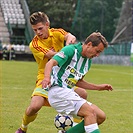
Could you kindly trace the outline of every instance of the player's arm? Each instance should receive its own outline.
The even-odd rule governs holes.
[[[50,59],[58,52],[52,51],[54,50],[50,50],[43,56],[49,59]]]
[[[78,81],[76,85],[76,86],[90,90],[100,90],[98,91],[105,90],[109,90],[107,91],[111,90],[112,92],[113,89],[111,85],[107,84],[101,84],[97,85],[92,83],[86,82],[86,81],[82,79]]]
[[[32,52],[32,53],[34,56],[35,57],[36,57],[42,60],[46,57],[46,58],[51,59],[57,52],[54,51],[54,49],[50,49],[50,50],[46,48],[43,48],[37,44],[36,46],[35,43],[30,43],[29,47]]]
[[[70,33],[66,34],[65,37],[66,45],[72,44],[76,43],[76,37]]]
[[[44,74],[44,78],[42,82],[41,81],[42,87],[42,88],[46,88],[46,87],[51,85],[50,81],[51,77],[51,74],[53,66],[59,65],[58,64],[58,62],[56,60],[52,59],[50,59],[47,63],[45,67]]]

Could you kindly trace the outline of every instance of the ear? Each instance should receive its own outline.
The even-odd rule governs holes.
[[[49,24],[51,23],[47,22],[44,24],[49,27],[51,25]]]
[[[92,42],[88,42],[87,45],[88,47],[92,46]]]

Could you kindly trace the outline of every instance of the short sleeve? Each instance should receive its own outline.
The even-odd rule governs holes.
[[[61,66],[69,60],[71,60],[72,56],[73,58],[74,51],[69,44],[68,46],[66,46],[59,52],[55,55],[54,55],[53,59],[55,59],[58,63],[59,66]]]

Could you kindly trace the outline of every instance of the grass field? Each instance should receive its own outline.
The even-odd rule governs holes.
[[[106,121],[100,126],[101,133],[133,133],[133,126],[132,122],[133,118],[133,107],[132,109],[133,101],[133,95],[132,97],[133,89],[133,68],[127,66],[99,65],[93,64],[90,70],[86,76],[85,79],[90,82],[98,84],[104,83],[108,83],[112,85],[114,89],[112,92],[104,91],[88,91],[88,100],[97,105],[106,113],[107,117]],[[0,61],[0,109],[1,113],[0,120],[0,133],[15,133],[15,131],[20,125],[22,116],[26,108],[30,102],[30,96],[34,88],[36,78],[37,70],[37,64],[34,62],[9,61]],[[28,133],[56,133],[57,131],[53,124],[53,119],[56,114],[55,110],[53,108],[43,107],[40,111],[37,119],[33,123],[29,125]]]

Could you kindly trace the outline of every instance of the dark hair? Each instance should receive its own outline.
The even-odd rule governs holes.
[[[50,22],[48,17],[45,13],[41,12],[36,12],[32,14],[31,13],[30,20],[31,25],[35,25],[41,22],[45,24],[47,22],[51,23]]]
[[[98,46],[100,42],[101,43],[102,42],[105,48],[108,46],[108,43],[104,36],[100,34],[102,33],[99,32],[93,32],[91,35],[86,38],[85,43],[86,44],[90,42],[92,42],[92,46]]]

